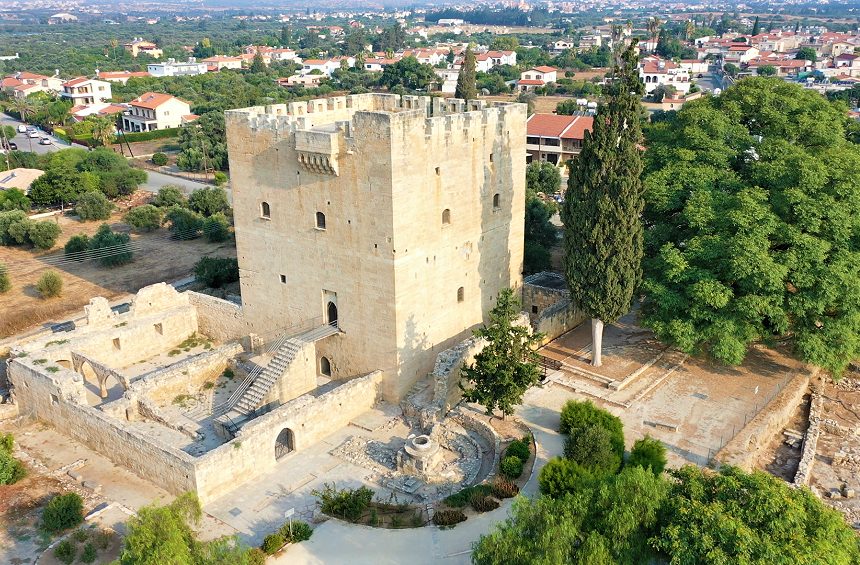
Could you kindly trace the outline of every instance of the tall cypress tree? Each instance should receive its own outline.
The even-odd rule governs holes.
[[[465,54],[459,73],[454,97],[468,101],[477,98],[476,83],[476,58],[470,47],[468,47]]]
[[[613,323],[629,312],[642,279],[643,233],[640,216],[644,206],[644,187],[640,177],[643,169],[640,151],[637,147],[642,135],[639,123],[640,101],[643,87],[636,73],[638,59],[632,48],[634,40],[615,66],[613,83],[607,103],[599,108],[591,132],[586,132],[582,152],[571,163],[567,190],[561,216],[565,227],[564,240],[564,273],[571,295],[592,320],[593,350],[592,366],[601,366],[603,323]]]
[[[759,17],[757,16],[756,15],[752,29],[751,35],[754,36],[758,35],[760,32],[760,28]]]

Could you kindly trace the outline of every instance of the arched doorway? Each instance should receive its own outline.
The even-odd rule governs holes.
[[[294,433],[288,428],[284,428],[277,437],[275,448],[275,453],[276,461],[294,450]]]
[[[336,327],[338,327],[338,316],[337,305],[333,301],[329,301],[327,308],[327,319],[329,325]]]
[[[325,376],[331,377],[331,367],[330,360],[326,357],[321,357],[320,362],[320,373]]]

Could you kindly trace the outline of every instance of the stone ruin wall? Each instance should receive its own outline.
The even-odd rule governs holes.
[[[196,471],[193,457],[169,445],[159,441],[107,414],[86,404],[82,375],[53,364],[35,365],[31,357],[14,359],[9,365],[9,374],[15,389],[16,403],[26,411],[32,408],[34,417],[49,423],[74,439],[107,457],[114,462],[176,494],[196,488]],[[47,372],[47,367],[57,367],[57,371],[53,373]]]
[[[570,297],[568,289],[554,289],[530,283],[528,278],[524,279],[522,291],[522,302],[524,311],[527,312],[534,332],[544,334],[544,338],[540,342],[541,346],[545,345],[585,321],[587,316]]]
[[[214,340],[223,343],[243,338],[247,333],[244,315],[242,307],[232,302],[192,291],[182,293],[188,296],[189,303],[195,307],[199,331]]]
[[[276,465],[275,452],[276,439],[283,429],[288,428],[294,432],[295,450],[301,450],[339,429],[348,425],[349,421],[371,408],[381,397],[382,372],[377,371],[368,375],[351,380],[316,398],[310,395],[304,395],[276,409],[245,424],[234,439],[200,457],[196,463],[197,492],[202,504],[206,504],[228,493],[240,485],[261,475]]]

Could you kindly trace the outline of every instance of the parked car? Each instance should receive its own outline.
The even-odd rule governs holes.
[[[20,133],[24,133],[27,132],[27,126],[24,124],[19,124],[17,127],[17,131]]]
[[[39,142],[39,144],[44,145],[50,145],[52,144],[52,140],[50,138],[46,137],[42,137]]]
[[[17,150],[18,148],[16,143],[12,142],[6,142],[2,144],[3,148],[9,150]]]
[[[27,134],[29,138],[40,138],[40,136],[38,132],[34,130],[33,131],[29,131]]]

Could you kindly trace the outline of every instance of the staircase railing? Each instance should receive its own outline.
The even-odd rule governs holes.
[[[257,336],[259,344],[251,349],[261,356],[260,362],[252,369],[226,401],[212,407],[212,417],[217,417],[228,412],[240,399],[264,370],[287,340],[324,326],[323,317],[319,316],[308,320],[304,320],[278,330]],[[330,324],[337,329],[337,321]]]

